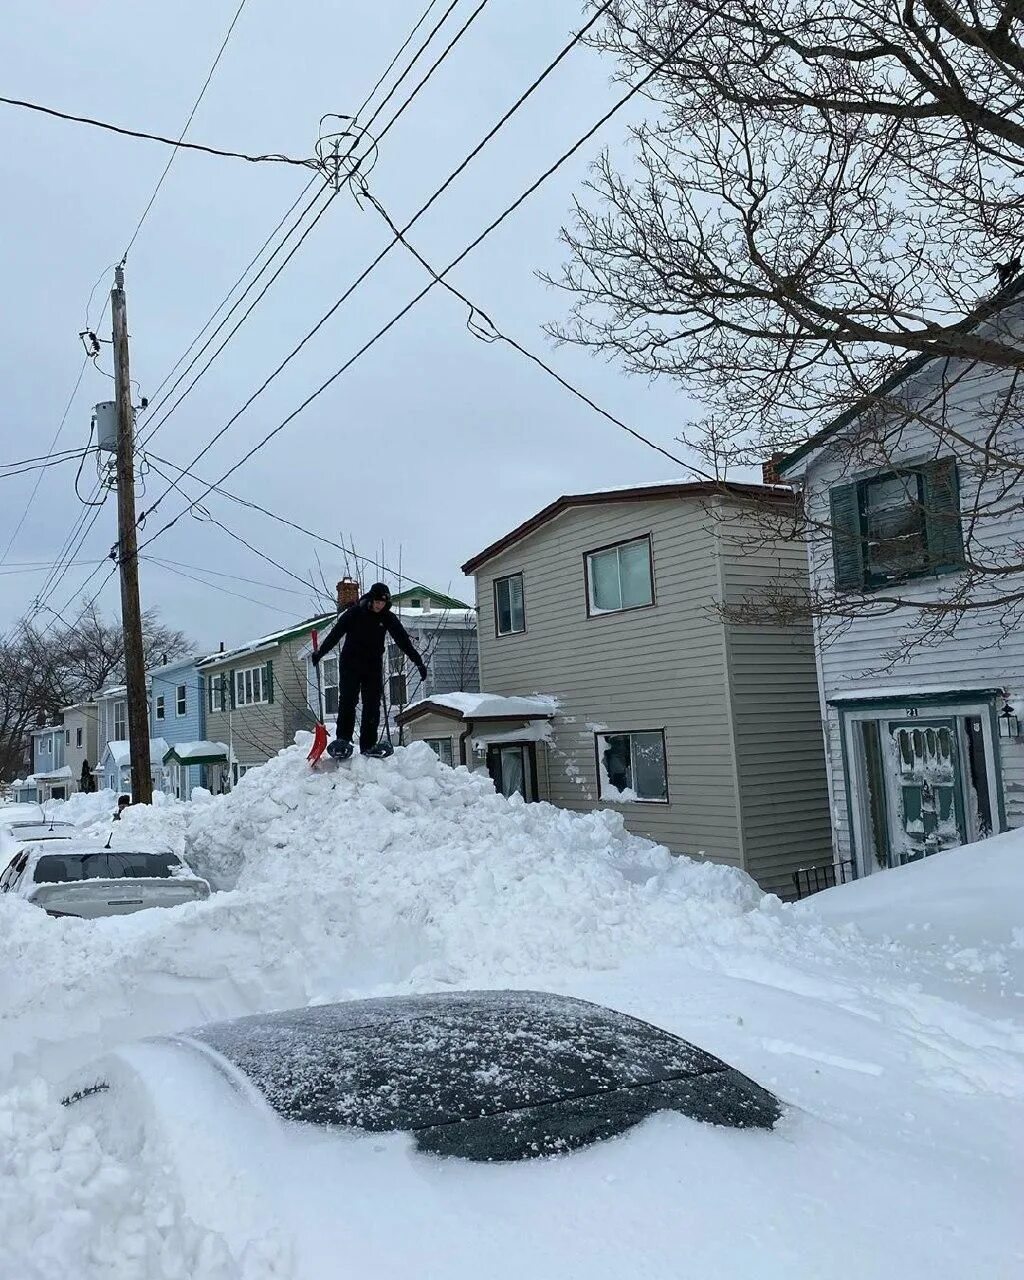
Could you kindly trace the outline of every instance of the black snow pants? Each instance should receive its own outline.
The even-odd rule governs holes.
[[[342,664],[339,675],[339,708],[337,720],[337,740],[351,742],[353,738],[357,703],[361,697],[362,705],[359,743],[361,752],[365,752],[377,744],[383,693],[383,680],[382,667],[378,666],[368,669]]]

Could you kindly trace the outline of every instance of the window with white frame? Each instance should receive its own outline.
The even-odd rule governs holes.
[[[115,702],[113,712],[114,734],[114,740],[122,741],[127,739],[127,704],[124,700]]]
[[[453,764],[453,742],[451,737],[442,737],[438,738],[429,738],[424,740],[427,746],[437,755],[441,762],[451,767]]]
[[[586,569],[588,614],[592,616],[650,606],[654,603],[651,543],[649,535],[587,553],[585,557]]]
[[[165,718],[165,695],[157,695],[155,699],[155,719],[162,722]]]
[[[187,687],[184,683],[176,686],[176,717],[184,717],[187,713]]]
[[[83,745],[83,730],[81,726],[76,729],[76,748],[81,748]]]
[[[65,729],[65,745],[70,746],[71,737],[70,733],[70,729]]]
[[[526,632],[523,573],[519,573],[494,579],[495,628],[497,637]]]
[[[600,799],[614,801],[639,801],[664,803],[668,801],[667,769],[664,731],[660,729],[596,734],[597,761]]]
[[[319,665],[320,669],[320,678],[324,704],[324,712],[326,716],[336,716],[338,712],[340,703],[339,692],[339,657],[332,654],[322,659]]]
[[[207,690],[208,708],[210,712],[222,711],[226,710],[225,697],[227,687],[225,674],[221,673],[216,675],[212,674],[206,677],[207,681]]]
[[[266,668],[262,665],[239,670],[234,673],[235,707],[265,703],[269,702],[269,691],[266,679]]]

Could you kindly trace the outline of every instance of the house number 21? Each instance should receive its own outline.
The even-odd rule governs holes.
[[[910,707],[905,709],[905,714],[906,718],[919,718],[919,710],[915,707]]]

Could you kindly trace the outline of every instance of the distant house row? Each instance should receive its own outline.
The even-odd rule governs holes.
[[[313,631],[328,629],[337,615],[332,612],[303,620],[290,627],[208,655],[196,655],[160,665],[147,673],[151,761],[155,788],[185,800],[197,785],[219,794],[231,788],[248,769],[263,763],[294,741],[296,731],[312,729],[316,719],[316,694],[311,659]],[[62,799],[83,788],[83,779],[95,788],[131,792],[126,686],[114,684],[98,692],[90,701],[64,708],[61,723],[36,729],[32,734],[32,773],[14,783],[13,794],[19,800]],[[428,677],[422,684],[398,649],[389,645],[387,692],[393,719],[413,699],[479,687],[474,611],[461,601],[419,585],[396,594],[393,606],[427,661]],[[326,714],[333,719],[338,706],[338,658],[332,653],[321,668]],[[338,584],[339,609],[350,601],[356,584],[347,579]]]

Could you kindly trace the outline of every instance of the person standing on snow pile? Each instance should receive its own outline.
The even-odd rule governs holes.
[[[360,752],[378,758],[391,754],[391,747],[377,740],[384,686],[383,663],[386,638],[390,637],[415,665],[422,679],[427,677],[426,666],[399,619],[391,611],[391,592],[384,583],[376,583],[357,602],[343,611],[310,659],[315,666],[344,637],[339,660],[339,704],[336,740],[327,750],[333,758],[345,759],[352,755],[357,700],[361,699]]]

